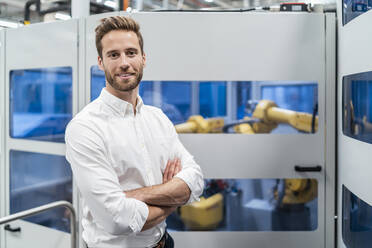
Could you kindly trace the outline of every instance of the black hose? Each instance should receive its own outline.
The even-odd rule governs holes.
[[[26,2],[24,12],[24,21],[28,21],[29,23],[30,19],[30,7],[35,4],[36,4],[36,9],[39,14],[40,10],[40,0],[30,0]]]
[[[251,124],[249,125],[256,123],[260,121],[261,120],[255,119],[252,119],[248,120],[239,120],[232,123],[231,123],[224,125],[222,129],[223,133],[228,133],[229,128],[230,128],[237,125],[244,124]]]

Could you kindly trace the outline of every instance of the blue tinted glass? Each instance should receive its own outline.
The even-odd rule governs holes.
[[[64,134],[66,126],[72,117],[72,67],[60,67],[58,68],[28,69],[26,70],[14,70],[10,72],[10,136],[13,138],[18,138],[58,142],[64,142]]]
[[[191,92],[192,94],[191,82],[187,82],[181,81],[173,82],[167,81],[165,82],[157,82],[161,84],[161,108],[163,111],[174,124],[178,124],[187,120],[191,113]],[[154,92],[154,94],[159,94],[160,93]]]
[[[278,106],[278,107],[295,111],[312,113],[317,102],[317,83],[312,84],[292,85],[284,85],[262,86],[262,95],[261,99],[265,99],[274,101]]]
[[[167,218],[167,228],[171,231],[312,231],[317,229],[318,223],[318,214],[317,199],[318,185],[316,179],[206,179],[203,194],[200,202],[196,202],[189,205],[180,207],[178,210]],[[291,183],[302,184],[303,190],[298,191],[292,190]]]
[[[199,101],[200,113],[203,117],[207,117],[226,116],[226,82],[201,82],[199,90]]]
[[[248,114],[246,110],[247,106],[247,105],[252,98],[252,83],[250,82],[237,82],[237,119],[242,119]]]
[[[98,68],[100,67],[96,66],[92,66],[91,69],[91,101],[95,100],[100,94],[101,90],[105,87],[105,75],[103,71]]]
[[[343,0],[343,25],[345,25],[352,20],[362,14],[372,9],[372,1],[370,0]]]
[[[367,248],[371,247],[372,239],[372,206],[367,203],[354,194],[348,189],[343,184],[343,197],[342,210],[343,214],[342,223],[342,233],[343,241],[347,248]]]
[[[11,150],[10,153],[10,214],[12,214],[60,200],[64,200],[72,202],[72,175],[70,167],[64,156],[51,155],[36,153]],[[27,221],[66,232],[70,232],[69,214],[71,214],[62,207],[57,209],[48,211],[25,219]]]
[[[154,105],[153,87],[154,83],[153,82],[145,81],[141,81],[139,89],[139,93],[144,103],[148,105]]]
[[[348,136],[368,143],[372,143],[372,72],[364,72],[343,77],[343,133]]]

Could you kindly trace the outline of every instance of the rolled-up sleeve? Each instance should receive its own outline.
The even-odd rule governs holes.
[[[190,197],[187,204],[196,201],[200,200],[200,196],[203,192],[204,187],[204,183],[203,174],[200,166],[196,162],[193,157],[182,144],[177,133],[173,124],[168,120],[168,127],[171,132],[170,136],[172,136],[171,149],[174,149],[172,153],[176,157],[181,159],[182,170],[178,173],[175,177],[182,179],[188,186],[191,192]]]
[[[65,137],[66,143],[66,158],[70,164],[79,190],[94,218],[107,232],[113,235],[127,235],[141,231],[147,219],[149,212],[148,206],[145,203],[135,199],[126,197],[119,183],[118,178],[114,170],[108,161],[105,149],[105,145],[102,138],[97,132],[82,122],[76,121],[71,121],[67,128]]]
[[[190,197],[187,203],[201,200],[199,198],[202,193],[204,188],[204,184],[203,175],[200,167],[195,161],[193,157],[186,149],[179,140],[177,135],[175,146],[177,157],[181,158],[182,169],[175,177],[182,179],[188,186],[191,192]]]

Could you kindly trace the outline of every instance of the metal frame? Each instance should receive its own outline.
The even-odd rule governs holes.
[[[337,189],[336,180],[337,182],[336,173],[336,132],[337,134],[336,121],[337,82],[336,71],[336,20],[334,12],[325,14],[326,34],[326,71],[325,75],[326,79],[326,125],[326,146],[325,169],[326,173],[325,182],[325,239],[325,247],[330,248],[335,247],[336,233],[336,221],[335,217],[336,213],[336,199]]]
[[[56,202],[55,202],[38,207],[27,210],[11,215],[0,218],[0,225],[5,224],[9,222],[38,214],[45,211],[60,207],[64,207],[70,211],[71,215],[70,214],[71,242],[71,248],[75,248],[77,247],[77,243],[76,234],[77,233],[76,214],[74,208],[72,204],[66,201],[58,201]]]
[[[4,106],[5,102],[4,97],[5,99],[5,77],[4,73],[5,67],[5,30],[0,27],[0,198],[1,196],[0,203],[0,217],[5,216],[5,200],[4,202],[5,196],[5,147],[4,135],[5,133],[4,129],[5,121],[5,108]],[[0,247],[5,247],[4,230],[0,229]]]
[[[15,29],[7,29],[5,43],[7,41],[5,63],[5,91],[5,120],[9,120],[9,74],[10,70],[23,69],[40,68],[66,66],[70,66],[73,68],[72,73],[72,78],[73,82],[72,89],[72,115],[78,113],[78,53],[78,19],[61,22],[36,24]],[[10,137],[9,131],[9,122],[5,121],[5,145],[4,149],[5,153],[4,173],[5,177],[4,184],[5,185],[4,194],[5,199],[4,208],[5,214],[9,214],[9,203],[10,198],[9,189],[9,168],[9,151],[13,149],[23,151],[63,156],[65,155],[65,144],[61,143],[38,141],[22,139],[14,139]],[[73,187],[73,203],[76,207],[78,198],[76,190]],[[45,33],[47,29],[52,38],[43,39],[41,33]],[[8,235],[4,235],[5,243],[4,247],[6,247]],[[58,232],[50,229],[53,234]],[[65,50],[70,52],[68,53],[61,52]],[[26,38],[28,43],[23,43]],[[36,56],[39,60],[34,60]],[[26,225],[31,224],[23,222]]]
[[[85,18],[79,19],[78,28],[78,80],[76,83],[77,85],[76,98],[72,99],[77,101],[77,109],[72,112],[74,117],[85,105],[86,94],[88,95],[86,87],[85,78],[85,74],[84,72],[86,60],[85,59],[85,38],[86,40],[85,31]],[[78,218],[77,223],[78,221],[78,227],[80,227],[81,223],[81,218],[83,209],[81,208],[81,204],[79,198],[79,192],[77,186],[75,182],[75,178],[73,176],[73,195],[74,205],[77,211]],[[78,247],[85,247],[82,238],[82,228],[79,228],[78,229]]]

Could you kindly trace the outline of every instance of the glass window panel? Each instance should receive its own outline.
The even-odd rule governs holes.
[[[178,208],[178,210],[167,218],[167,226],[169,231],[312,231],[317,229],[318,223],[318,203],[317,196],[318,188],[316,179],[206,179],[204,192],[200,202],[196,202],[189,205]]]
[[[250,115],[251,117],[251,112],[249,111],[247,111],[247,105],[249,105],[250,101],[252,98],[252,83],[250,82],[237,82],[237,119],[243,119],[246,115]]]
[[[72,117],[72,67],[59,67],[57,68],[27,69],[25,70],[12,70],[10,73],[10,137],[17,138],[58,142],[64,142],[64,134],[66,126]]]
[[[72,202],[72,175],[70,167],[64,156],[50,155],[38,153],[27,152],[11,150],[10,153],[10,214],[12,214],[60,200],[64,200]],[[64,208],[59,208],[26,218],[24,220],[62,231],[66,232],[70,232],[69,211]]]
[[[343,133],[348,136],[368,143],[372,143],[372,72],[366,72],[345,76],[343,79]]]
[[[368,11],[372,8],[372,1],[370,0],[343,0],[343,25],[345,25],[349,22],[355,18]]]
[[[317,102],[317,85],[312,83],[311,84],[297,85],[278,85],[262,86],[262,95],[261,99],[265,99],[274,101],[279,107],[295,111],[312,113]]]
[[[199,99],[200,109],[200,113],[203,117],[207,117],[226,116],[226,92],[227,86],[226,88],[227,82],[203,82],[199,84],[200,88]]]
[[[347,248],[367,248],[371,247],[372,237],[372,206],[365,202],[343,185],[343,195],[342,210],[343,214],[342,221],[342,233],[343,241]]]
[[[159,105],[163,111],[174,124],[185,122],[191,114],[191,104],[192,91],[191,82],[186,82],[182,81],[172,82],[168,81],[166,82],[157,82],[161,84],[161,92],[154,92],[154,94],[162,94],[158,97],[161,101]]]
[[[220,132],[245,134],[274,133],[286,134],[293,133],[316,133],[318,125],[317,107],[318,101],[318,89],[317,82],[301,81],[242,81],[236,82],[218,81],[214,82],[204,81],[143,81],[140,85],[139,92],[145,104],[151,105],[161,108],[175,126],[178,133],[216,133]],[[92,70],[92,100],[96,98],[104,85],[104,72],[95,73],[98,69],[96,65]],[[258,113],[272,113],[266,116]],[[260,103],[270,101],[269,105]],[[273,111],[265,111],[270,107]],[[298,122],[297,118],[301,118],[302,122]],[[261,109],[264,105],[267,109]]]
[[[292,83],[288,85],[282,84],[281,82],[275,83],[276,84],[272,85],[262,86],[261,91],[261,99],[264,99],[274,101],[279,108],[290,110],[298,112],[302,112],[312,114],[317,110],[317,101],[318,103],[317,94],[318,91],[316,83],[308,82],[303,82],[299,84],[294,84]],[[277,128],[272,131],[272,133],[289,133],[298,132],[290,125],[279,124]]]

